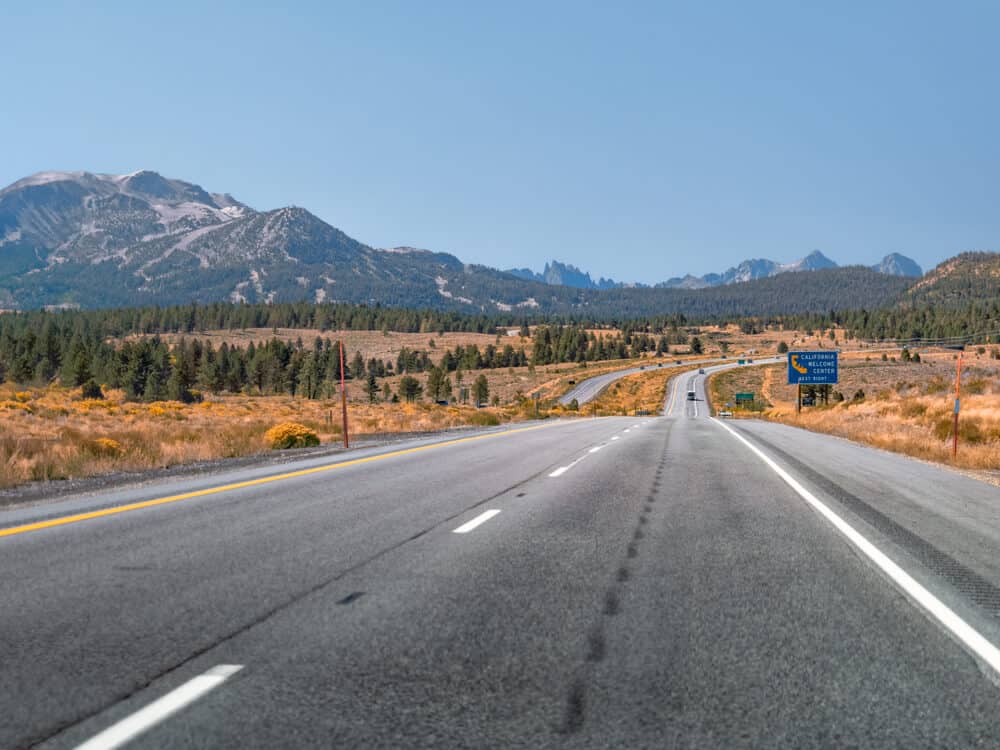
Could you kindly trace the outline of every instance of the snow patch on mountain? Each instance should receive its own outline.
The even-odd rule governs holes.
[[[448,280],[441,276],[437,276],[434,280],[438,288],[438,293],[443,297],[468,304],[473,304],[472,300],[468,298],[454,295],[453,293],[445,289],[448,282]]]
[[[398,246],[400,247],[384,248],[379,249],[380,252],[396,254],[404,254],[402,255],[420,253],[432,254],[432,251],[408,246]]]

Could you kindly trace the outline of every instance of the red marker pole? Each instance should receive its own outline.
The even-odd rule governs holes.
[[[958,436],[960,401],[960,384],[962,364],[962,352],[960,351],[958,355],[957,362],[953,424],[952,459],[957,458]]]
[[[343,443],[345,449],[349,448],[348,423],[346,397],[346,377],[344,361],[344,354],[343,341],[339,341],[340,359],[341,381],[342,409]]]

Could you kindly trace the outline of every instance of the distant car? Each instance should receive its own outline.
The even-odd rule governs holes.
[[[719,411],[717,416],[721,418],[729,418],[733,417],[733,413],[732,412],[727,410],[722,410],[724,411]]]
[[[746,360],[747,364],[749,364],[753,363],[753,359],[748,359]]]
[[[689,390],[687,393],[687,400],[690,401],[695,401],[696,399],[696,392],[693,390]]]
[[[663,364],[662,363],[658,363],[657,366],[658,368],[662,368]]]
[[[576,384],[576,380],[572,379],[568,380],[568,382],[569,385],[574,385]]]
[[[801,401],[802,406],[815,406],[815,397],[811,396],[804,396]]]
[[[437,405],[448,406],[449,402],[446,400],[437,400],[436,403]]]
[[[699,374],[705,374],[705,372],[704,368],[699,368]]]
[[[639,370],[644,370],[645,368],[644,364],[643,366],[640,366]]]

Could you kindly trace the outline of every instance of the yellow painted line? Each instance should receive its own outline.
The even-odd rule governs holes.
[[[522,428],[462,438],[334,463],[262,478],[233,483],[99,510],[92,511],[6,528],[0,529],[0,537],[7,537],[50,528],[167,504],[194,498],[316,474],[332,470],[464,443],[486,439],[505,436],[551,427],[553,425],[540,425],[531,427]]]

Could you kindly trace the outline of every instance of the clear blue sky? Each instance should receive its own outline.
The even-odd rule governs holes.
[[[513,3],[296,3],[292,11],[251,3],[59,3],[39,1],[3,8],[0,184],[49,168],[123,173],[146,167],[236,196],[258,209],[298,204],[371,246],[413,245],[454,253],[467,262],[539,268],[550,257],[572,262],[596,275],[650,282],[681,274],[719,271],[749,256],[791,260],[817,248],[841,263],[876,261],[891,250],[910,255],[926,268],[962,250],[999,249],[1000,69],[995,54],[1000,4],[993,2],[691,3]]]

